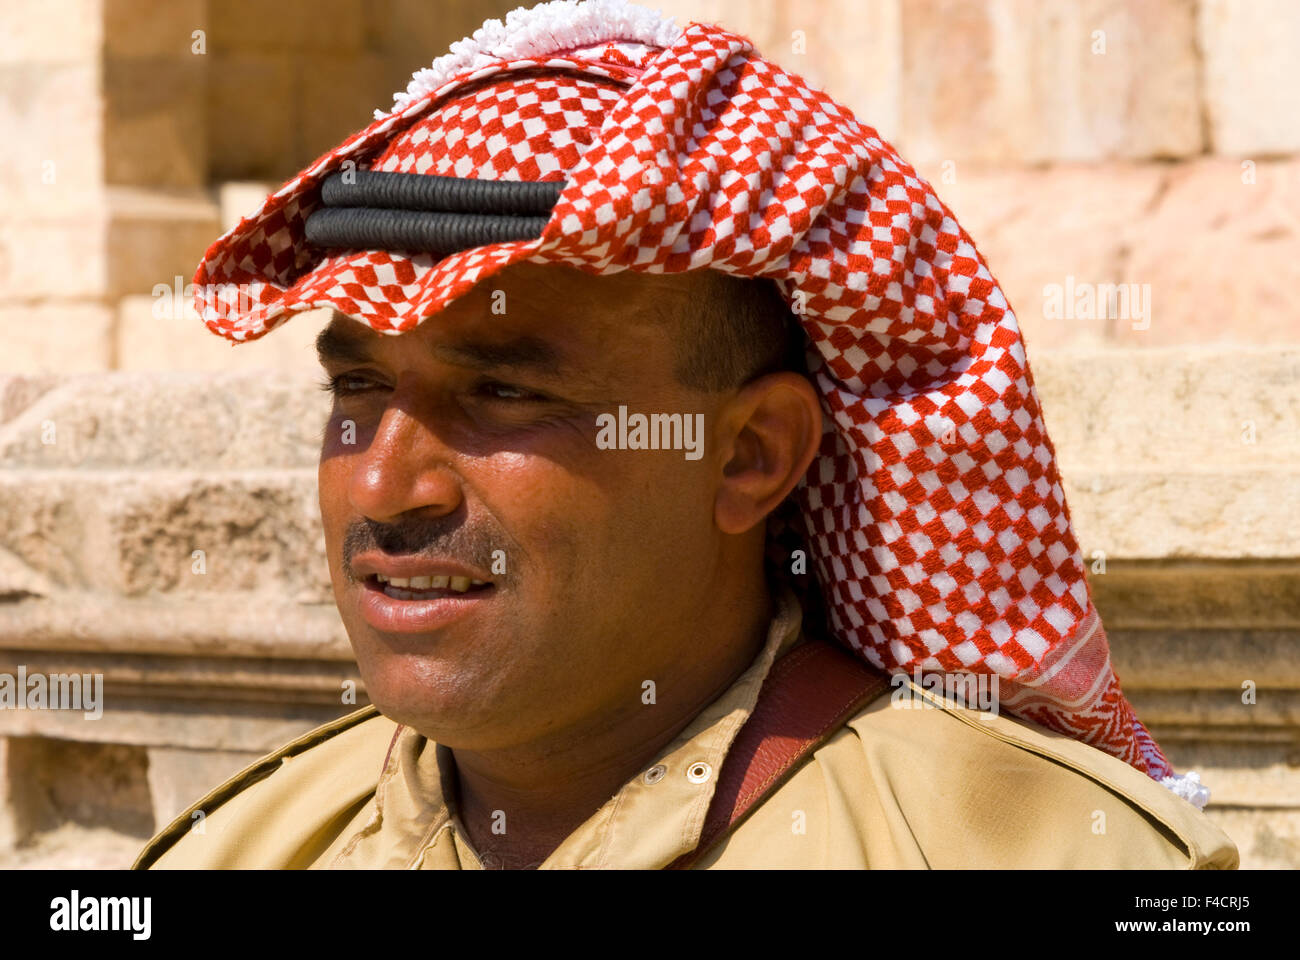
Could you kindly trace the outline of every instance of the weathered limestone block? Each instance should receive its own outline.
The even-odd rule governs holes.
[[[263,52],[226,52],[220,47],[209,47],[208,75],[218,80],[207,83],[206,106],[209,174],[213,180],[242,179],[285,179],[302,166],[297,160],[302,152],[296,142],[299,108],[293,87],[294,63],[292,55],[277,48]],[[264,35],[277,44],[281,39],[273,34]],[[214,33],[220,28],[214,22]]]
[[[246,343],[234,344],[208,330],[195,311],[192,300],[183,294],[188,284],[181,287],[182,295],[177,297],[174,283],[167,295],[123,297],[118,309],[115,346],[116,370],[136,372],[247,372],[258,369],[319,378],[321,371],[314,347],[315,336],[330,319],[332,311],[325,309],[303,312],[286,321],[273,335]]]
[[[43,302],[36,305],[0,305],[0,342],[4,347],[3,365],[9,369],[20,369],[29,374],[45,375],[52,374],[99,373],[110,369],[113,357],[114,323],[113,311],[96,302]]]
[[[1227,732],[1236,732],[1244,739],[1255,741],[1270,737],[1293,740],[1300,725],[1300,690],[1290,689],[1257,690],[1255,703],[1242,703],[1242,688],[1222,689],[1205,689],[1151,690],[1125,685],[1125,690],[1138,716],[1155,730],[1191,728],[1205,738],[1221,736]],[[1206,687],[1213,683],[1226,683],[1234,678],[1215,674],[1212,666],[1207,666],[1208,675],[1201,683]],[[1120,674],[1121,685],[1125,678]]]
[[[65,216],[36,219],[23,216],[13,219],[0,214],[0,298],[7,306],[24,305],[44,300],[67,301],[103,300],[109,293],[109,251],[104,247],[104,208],[100,205]],[[4,364],[8,372],[39,372],[35,369],[23,369],[20,356]]]
[[[106,239],[109,279],[106,295],[112,302],[128,294],[150,294],[159,283],[174,286],[178,276],[183,284],[191,281],[196,266],[213,239],[220,234],[217,206],[205,192],[173,193],[118,187],[108,190],[109,204]]]
[[[781,0],[669,0],[652,4],[684,26],[693,21],[715,23],[752,39],[761,54],[794,72],[850,108],[862,122],[876,129],[884,138],[892,140],[900,133],[903,67],[902,23],[905,4],[899,0],[865,3],[848,0],[825,0],[817,4],[794,4]]]
[[[121,744],[100,744],[36,737],[12,737],[8,738],[7,775],[20,842],[38,832],[53,829],[69,821],[87,826],[101,827],[146,838],[150,835],[152,820],[146,777],[146,754],[142,748]]]
[[[1290,743],[1273,738],[1267,739],[1243,731],[1246,735],[1214,741],[1186,741],[1174,737],[1161,739],[1162,746],[1178,770],[1197,770],[1203,781],[1212,786],[1211,808],[1238,806],[1280,810],[1288,808],[1300,810],[1300,753],[1293,738]]]
[[[1249,806],[1221,808],[1212,803],[1206,810],[1207,816],[1237,844],[1241,853],[1241,869],[1280,869],[1295,870],[1300,863],[1300,809],[1260,809]]]
[[[163,470],[146,477],[127,471],[8,471],[0,476],[0,530],[4,530],[2,546],[62,589],[101,590],[133,597],[156,591],[195,594],[274,588],[297,602],[324,603],[331,597],[320,522],[314,471],[253,471],[213,474]]]
[[[1063,310],[1054,316],[1048,308],[1049,293],[1058,288],[1063,296],[1066,284],[1118,283],[1125,279],[1125,233],[1157,197],[1164,174],[1156,165],[1068,165],[1042,170],[981,167],[961,161],[918,163],[918,172],[928,180],[978,246],[1017,316],[1033,363],[1044,347],[1104,345],[1113,335],[1118,322],[1100,311]]]
[[[23,148],[0,151],[0,180],[6,187],[0,195],[0,220],[36,217],[53,218],[73,216],[97,202],[103,179],[104,157],[95,146],[103,136],[103,116],[98,65],[94,59],[49,62],[8,59],[0,52],[0,128],[12,143],[21,143]],[[42,4],[8,4],[0,17],[11,18],[16,7],[40,8]],[[75,44],[77,29],[69,24],[68,38]]]
[[[902,130],[899,147],[910,160],[977,160],[1004,163],[1189,156],[1201,152],[1194,3],[1190,0],[1174,0],[1118,5],[1097,0],[982,0],[923,0],[903,4]]]
[[[192,31],[203,26],[204,2],[192,0],[170,3],[145,3],[138,0],[100,0],[93,2],[9,4],[0,15],[0,126],[23,147],[0,158],[0,178],[14,189],[6,190],[8,202],[19,204],[33,216],[51,218],[70,204],[80,212],[94,205],[89,198],[108,183],[199,188],[206,182],[203,104],[203,58],[191,53]]]
[[[920,163],[918,168],[974,239],[1016,313],[1033,362],[1044,348],[1119,345],[1141,347],[1216,344],[1239,346],[1300,343],[1300,315],[1286,300],[1286,291],[1300,285],[1300,262],[1291,254],[1300,232],[1300,161],[1259,162],[1244,171],[1240,161],[1208,158],[1176,164],[1114,164],[1052,167],[1040,170],[996,169],[967,164]],[[1124,299],[1105,297],[1102,284],[1125,284]]]
[[[0,429],[0,465],[23,470],[246,470],[315,469],[329,403],[309,376],[267,377],[263,370],[202,375],[122,373],[66,381],[48,390]],[[254,356],[262,340],[228,349]],[[196,319],[201,334],[221,345],[222,339],[205,331]],[[293,337],[287,329],[267,338]],[[54,425],[53,436],[48,435],[47,424]]]
[[[1286,0],[1200,0],[1198,24],[1200,43],[1204,51],[1205,102],[1211,151],[1248,158],[1300,151],[1300,86],[1293,81],[1295,65],[1300,56],[1300,23],[1294,4]]]
[[[1216,350],[1208,349],[1049,353],[1030,360],[1048,428],[1056,447],[1072,521],[1086,556],[1101,550],[1108,558],[1293,558],[1300,550],[1300,482],[1294,465],[1300,461],[1300,354],[1295,350]]]
[[[375,0],[366,7],[367,13],[361,20],[361,36],[366,49],[385,51],[388,60],[389,80],[382,93],[404,89],[412,73],[446,52],[450,44],[470,35],[488,18],[504,19],[507,13],[521,5],[515,0],[442,0],[435,5],[419,0]],[[656,0],[653,8],[669,12],[664,5]],[[387,106],[391,101],[386,98],[375,107]],[[668,0],[668,8],[676,0]]]
[[[1300,246],[1300,160],[1293,158],[1273,163],[1214,159],[1170,166],[1159,197],[1141,217],[1133,217],[1123,239],[1131,252],[1120,279],[1152,287],[1150,330],[1138,331],[1130,324],[1119,324],[1115,341],[1133,346],[1226,343],[1245,345],[1300,343],[1300,316],[1291,293],[1300,283],[1300,260],[1294,253]],[[1299,98],[1289,116],[1300,132]],[[1289,89],[1300,85],[1274,84]],[[1286,124],[1279,113],[1277,125]],[[1294,12],[1289,20],[1300,23]]]
[[[9,375],[0,373],[0,426],[11,420],[34,403],[42,396],[62,383],[65,378],[52,374],[28,375]],[[4,457],[0,454],[0,464],[6,464]]]
[[[385,81],[385,57],[375,54],[345,53],[319,53],[295,63],[295,102],[299,126],[297,138],[299,152],[295,168],[301,168],[374,120],[373,110],[391,107],[391,96]],[[410,72],[428,64],[417,61],[410,66]]]
[[[350,0],[282,0],[272,5],[256,0],[224,0],[209,6],[210,42],[220,51],[324,51],[347,52],[359,50],[365,33],[364,21],[377,13]]]
[[[258,759],[264,754],[239,751],[205,751],[160,747],[148,749],[148,780],[156,831],[160,830],[204,794]]]
[[[1182,349],[1114,350],[1048,352],[1029,359],[1049,430],[1066,478],[1077,471],[1145,469],[1188,472],[1206,470],[1274,468],[1294,470],[1300,462],[1300,348],[1264,349],[1198,347]]]
[[[151,294],[156,284],[190,283],[196,266],[210,242],[220,233],[217,208],[205,193],[171,194],[124,187],[109,188],[90,206],[70,212],[53,209],[49,216],[0,211],[0,301],[95,300],[113,302],[126,294]]]
[[[1072,471],[1062,482],[1078,540],[1087,557],[1098,550],[1110,557],[1141,558],[1267,558],[1295,556],[1300,537],[1300,478],[1293,469],[1236,469],[1228,467],[1173,474],[1157,470],[1111,471]]]
[[[1165,628],[1138,631],[1106,625],[1108,636],[1113,640],[1115,669],[1122,674],[1126,688],[1152,690],[1218,689],[1231,693],[1235,700],[1225,701],[1233,719],[1222,722],[1229,727],[1247,721],[1248,711],[1242,711],[1241,694],[1251,688],[1242,686],[1248,681],[1261,697],[1264,691],[1300,691],[1300,630],[1294,625],[1284,629],[1182,627],[1181,618],[1187,615],[1190,604],[1176,611]]]
[[[169,57],[132,58],[106,57],[102,77],[105,110],[103,151],[106,183],[153,188],[200,188],[207,184],[207,125],[205,115],[206,57],[193,54],[181,46],[189,40],[188,32],[175,38],[179,49]]]
[[[0,869],[43,870],[127,870],[144,847],[145,839],[105,828],[88,827],[69,822],[55,829],[31,836],[29,843],[6,854],[0,853]]]
[[[291,703],[328,707],[341,706],[358,697],[356,664],[343,661],[309,661],[223,656],[180,656],[185,650],[172,650],[159,656],[134,650],[112,653],[32,649],[4,649],[0,656],[3,671],[12,675],[22,666],[28,675],[48,676],[82,674],[81,689],[73,692],[84,698],[70,709],[70,719],[88,726],[98,726],[106,709],[125,700],[177,698],[222,703]],[[92,733],[75,739],[102,740]],[[87,673],[93,676],[89,684],[84,680]]]
[[[51,64],[86,62],[96,56],[103,42],[104,24],[102,14],[103,0],[47,0],[41,3],[22,3],[4,4],[0,9],[0,65],[18,62]]]
[[[101,19],[105,54],[113,58],[161,58],[191,55],[194,30],[207,29],[208,3],[204,0],[100,0],[103,10]]]
[[[1212,792],[1206,815],[1234,840],[1240,851],[1242,869],[1295,869],[1300,863],[1300,755],[1293,729],[1271,736],[1258,729],[1245,728],[1235,737],[1225,737],[1221,731],[1192,730],[1191,736],[1156,726],[1151,730],[1179,772],[1196,771]]]
[[[1189,669],[1201,670],[1215,649],[1229,663],[1237,651],[1244,657],[1264,653],[1253,646],[1259,641],[1271,644],[1300,629],[1300,561],[1215,561],[1191,560],[1144,562],[1108,560],[1103,573],[1099,564],[1087,559],[1089,585],[1108,632],[1124,630],[1145,631],[1143,643],[1161,651],[1150,666],[1150,683],[1158,676],[1176,677],[1175,662],[1186,656]],[[1211,633],[1216,637],[1212,648],[1176,657],[1165,644],[1186,645],[1189,636],[1184,631]],[[1283,667],[1283,650],[1277,649],[1265,661],[1269,674],[1295,677],[1300,689],[1300,676]]]
[[[241,219],[252,216],[261,206],[266,197],[280,187],[279,182],[261,181],[228,181],[219,184],[217,188],[221,225],[222,231],[227,232],[237,226]]]
[[[0,855],[13,847],[22,839],[22,829],[14,802],[14,795],[15,786],[9,774],[9,737],[0,736]]]

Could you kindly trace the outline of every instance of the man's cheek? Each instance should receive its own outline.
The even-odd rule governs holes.
[[[322,460],[318,470],[318,488],[319,506],[325,542],[326,558],[336,591],[340,586],[343,578],[341,552],[342,530],[346,500],[346,467],[341,458]]]
[[[320,460],[322,464],[367,449],[382,415],[382,409],[341,410],[336,406],[331,412],[321,434]]]
[[[526,551],[529,564],[545,570],[552,569],[560,559],[573,556],[575,546],[588,538],[578,534],[599,530],[613,512],[610,499],[598,476],[581,462],[531,455],[512,454],[494,458],[490,474],[483,478],[483,493],[485,505]]]

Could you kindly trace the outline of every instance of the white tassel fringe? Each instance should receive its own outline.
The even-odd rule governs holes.
[[[1174,793],[1196,806],[1198,810],[1203,810],[1210,797],[1210,790],[1201,783],[1199,775],[1195,772],[1190,772],[1184,775],[1175,775],[1164,777],[1160,783]]]
[[[664,17],[657,11],[633,5],[626,0],[554,0],[529,8],[521,7],[507,14],[506,21],[488,20],[470,37],[451,44],[450,52],[414,74],[405,92],[394,95],[394,105],[391,111],[375,110],[376,120],[396,113],[457,75],[498,60],[532,57],[618,40],[662,48],[671,45],[682,32],[673,19]]]

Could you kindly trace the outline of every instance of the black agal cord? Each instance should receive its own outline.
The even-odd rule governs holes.
[[[537,239],[546,225],[552,209],[565,185],[563,181],[519,182],[371,171],[336,172],[324,181],[321,192],[322,206],[307,217],[305,228],[307,242],[320,247],[417,251],[444,255],[477,246],[508,241]]]

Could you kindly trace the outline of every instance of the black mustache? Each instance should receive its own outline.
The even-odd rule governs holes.
[[[507,537],[483,523],[471,525],[463,516],[450,516],[428,520],[410,520],[395,524],[383,524],[367,519],[355,521],[347,527],[342,546],[342,563],[344,572],[350,580],[357,580],[352,567],[352,559],[363,551],[376,551],[393,556],[426,556],[432,559],[453,560],[470,567],[486,571],[493,568],[493,552],[500,550],[506,554],[506,571],[511,572],[519,553],[507,545]]]

